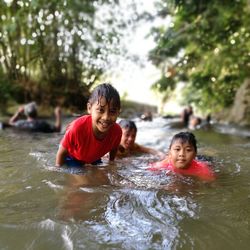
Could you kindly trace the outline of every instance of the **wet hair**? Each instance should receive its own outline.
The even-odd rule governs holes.
[[[135,130],[135,132],[137,132],[137,128],[135,122],[134,122],[130,120],[122,120],[118,122],[120,123],[118,124],[122,127],[120,128],[131,130]]]
[[[25,115],[32,118],[36,118],[37,116],[37,106],[35,102],[31,102],[27,104],[24,106],[24,111]]]
[[[88,101],[91,105],[92,104],[96,102],[100,102],[101,97],[104,97],[105,99],[109,106],[112,100],[112,105],[118,109],[119,110],[120,110],[121,104],[120,100],[120,96],[118,92],[111,84],[107,83],[103,83],[94,88],[94,89]]]
[[[197,144],[196,139],[193,133],[189,132],[182,132],[175,134],[172,139],[170,144],[169,148],[171,148],[173,144],[177,141],[180,141],[182,143],[187,143],[193,146],[196,153],[197,153]]]

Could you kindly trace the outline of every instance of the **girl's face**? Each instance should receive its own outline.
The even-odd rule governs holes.
[[[181,142],[183,141],[177,140],[172,145],[169,152],[169,158],[174,166],[177,168],[184,169],[189,167],[192,161],[196,156],[196,153],[194,147],[190,144],[186,142],[185,143]]]
[[[119,114],[119,110],[112,104],[112,101],[108,104],[105,97],[101,97],[98,102],[96,102],[92,104],[88,103],[87,106],[88,113],[92,116],[92,126],[95,136],[99,139],[103,139],[108,132],[111,127],[113,126],[116,121]]]
[[[133,147],[135,142],[136,137],[136,133],[135,129],[132,129],[122,128],[122,136],[121,140],[120,145],[126,149],[129,149]]]

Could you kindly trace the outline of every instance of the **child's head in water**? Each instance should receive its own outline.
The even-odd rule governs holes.
[[[105,84],[98,85],[93,91],[88,101],[87,106],[88,113],[92,116],[92,125],[94,133],[96,137],[101,139],[105,135],[106,135],[109,130],[115,123],[120,111],[120,97],[118,91],[110,84],[103,83]]]
[[[118,157],[122,157],[139,153],[157,155],[161,157],[162,159],[165,155],[165,154],[155,149],[141,145],[135,142],[137,133],[137,128],[135,122],[130,120],[120,120],[119,124],[122,129],[122,137],[120,143],[120,145],[118,151]]]
[[[196,157],[197,152],[197,148],[195,136],[192,133],[188,132],[181,132],[173,136],[170,144],[168,157],[169,159],[176,168],[184,169],[188,168],[191,164],[192,160]]]
[[[122,129],[122,136],[120,144],[123,148],[127,150],[128,149],[134,146],[135,141],[137,132],[137,128],[134,122],[130,120],[121,120],[119,123]]]

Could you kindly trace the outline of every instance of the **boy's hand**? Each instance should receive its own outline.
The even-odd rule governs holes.
[[[57,106],[54,111],[55,116],[60,116],[61,114],[61,108],[58,106]]]
[[[23,114],[24,112],[24,106],[20,106],[18,109],[17,113],[19,114]]]

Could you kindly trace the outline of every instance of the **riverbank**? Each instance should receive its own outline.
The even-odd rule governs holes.
[[[121,117],[131,119],[138,117],[140,117],[143,113],[147,112],[151,112],[153,114],[157,114],[157,106],[137,102],[133,101],[126,101],[122,100],[122,102]],[[7,107],[5,112],[0,114],[0,120],[3,121],[7,121],[18,109],[21,105],[22,104],[18,104],[12,103]],[[40,118],[49,118],[53,116],[55,107],[50,106],[38,105],[38,113]],[[82,115],[86,113],[86,109],[81,110],[77,110],[73,108],[64,108],[63,106],[62,110],[62,114],[66,117],[71,116],[78,116]]]
[[[238,90],[236,94],[234,103],[231,107],[227,109],[223,109],[221,112],[214,114],[214,119],[215,117],[217,121],[221,123],[231,124],[235,124],[239,126],[248,127],[250,127],[250,79],[246,79],[245,81]]]

